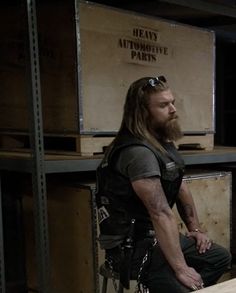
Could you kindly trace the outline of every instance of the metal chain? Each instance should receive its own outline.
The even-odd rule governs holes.
[[[149,248],[143,258],[139,271],[137,279],[137,285],[134,293],[149,293],[149,289],[145,286],[147,285],[142,284],[141,280],[142,272],[145,266],[146,261],[147,262],[149,254]],[[154,243],[153,241],[152,247],[156,246],[157,242],[156,238],[154,238]]]
[[[148,260],[149,250],[147,250],[147,251],[143,258],[139,271],[137,279],[137,285],[134,293],[149,293],[149,289],[145,285],[141,283],[141,278],[142,272],[147,261]],[[116,293],[119,293],[119,289],[117,285],[117,280],[116,282],[115,274],[113,266],[113,261],[109,256],[108,258],[107,256],[106,261],[109,267],[109,269],[111,273],[111,277],[114,289]],[[157,245],[157,241],[155,237],[152,246],[153,247]]]
[[[114,271],[113,266],[113,262],[112,264],[113,260],[109,257],[107,257],[106,260],[108,264],[110,272],[111,272],[111,276],[114,289],[116,293],[119,293],[119,288],[118,288],[116,280]]]
[[[141,283],[141,277],[144,266],[147,261],[149,252],[147,251],[144,257],[143,258],[142,263],[140,267],[137,279],[137,284],[135,289],[135,293],[143,293],[141,292],[146,293],[146,292],[148,293],[148,289]],[[141,287],[142,285],[142,289]]]

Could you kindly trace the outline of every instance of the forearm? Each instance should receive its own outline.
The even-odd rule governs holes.
[[[185,269],[187,265],[184,258],[180,245],[179,237],[179,233],[175,217],[171,209],[164,211],[157,215],[153,215],[151,218],[153,223],[158,243],[166,259],[172,268],[175,272]]]
[[[196,209],[191,192],[190,191],[187,187],[186,182],[181,185],[177,202],[176,201],[178,211],[188,230],[189,231],[193,231],[200,228],[200,224],[197,213]]]
[[[181,267],[183,268],[187,266],[180,246],[179,233],[175,216],[169,206],[165,196],[161,185],[159,180],[155,179],[148,179],[144,180],[140,180],[133,183],[134,188],[137,193],[141,198],[148,211],[154,227],[158,244],[160,247],[168,262],[175,272]]]
[[[192,285],[196,283],[198,284],[197,288],[202,288],[199,284],[203,283],[201,277],[195,270],[191,268],[187,265],[183,254],[181,249],[177,224],[176,219],[173,213],[168,204],[165,196],[159,178],[149,178],[147,179],[142,179],[132,182],[134,190],[138,196],[142,200],[148,211],[153,223],[158,243],[167,261],[174,271],[177,279],[187,287],[192,288]]]
[[[181,217],[181,218],[185,224],[188,230],[189,231],[193,231],[200,228],[200,224],[195,207],[194,205],[189,204],[185,204],[178,208],[178,211]]]

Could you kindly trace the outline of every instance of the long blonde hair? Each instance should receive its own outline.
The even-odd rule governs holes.
[[[155,78],[151,77],[144,77],[133,82],[130,86],[127,93],[125,102],[123,116],[121,126],[118,132],[118,135],[126,128],[136,137],[142,140],[146,140],[148,142],[156,148],[163,152],[165,152],[164,148],[161,145],[153,135],[150,129],[150,116],[148,108],[149,101],[150,99],[150,95],[156,93],[168,90],[169,88],[164,77]]]

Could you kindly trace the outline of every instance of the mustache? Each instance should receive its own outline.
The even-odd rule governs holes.
[[[177,114],[173,114],[170,118],[169,120],[176,119],[180,118],[179,117]]]

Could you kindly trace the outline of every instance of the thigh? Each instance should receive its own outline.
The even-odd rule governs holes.
[[[200,273],[204,282],[205,286],[209,286],[215,284],[223,273],[227,271],[230,266],[231,260],[231,255],[226,249],[219,245],[213,244],[211,248],[204,253],[201,254],[197,252],[195,240],[181,235],[181,244],[182,248],[187,264],[195,269],[199,273]]]
[[[196,243],[194,239],[193,238],[189,238],[181,234],[180,239],[181,247],[187,263],[189,266],[193,267],[198,271],[200,271],[207,266],[214,266],[220,263],[225,264],[226,266],[230,264],[231,257],[229,252],[224,248],[221,246],[217,244],[213,243],[211,248],[204,253],[200,254],[196,248]]]

